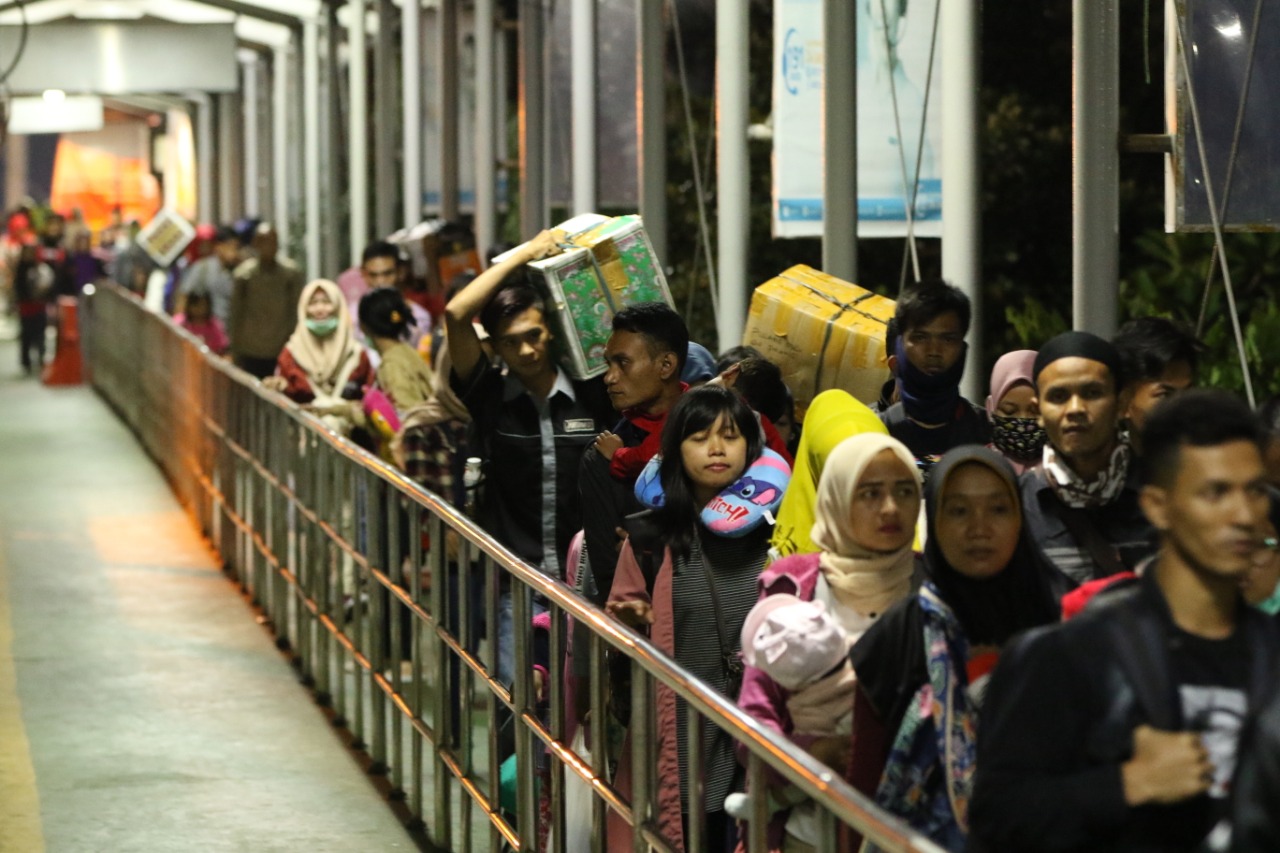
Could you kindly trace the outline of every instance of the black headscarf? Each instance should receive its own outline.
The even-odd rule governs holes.
[[[1017,481],[1012,468],[1002,455],[990,448],[971,445],[955,448],[945,454],[933,468],[925,493],[928,524],[928,536],[923,555],[925,573],[957,618],[971,644],[993,644],[1001,647],[1016,632],[1057,621],[1058,611],[1049,583],[1050,570],[1029,538],[1024,514],[1016,548],[1010,561],[1002,571],[990,578],[978,579],[966,577],[948,563],[938,541],[935,522],[949,477],[959,467],[966,464],[982,464],[1006,483],[1012,499],[1022,512]]]

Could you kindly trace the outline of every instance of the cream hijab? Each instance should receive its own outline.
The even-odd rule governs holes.
[[[844,440],[832,452],[826,462],[819,482],[816,512],[811,538],[821,551],[820,564],[823,575],[839,601],[865,615],[878,615],[911,592],[915,555],[910,541],[899,550],[887,553],[870,551],[855,541],[851,521],[852,508],[859,480],[874,457],[884,450],[891,450],[910,471],[918,494],[921,486],[921,478],[914,457],[901,442],[885,434],[865,433]]]
[[[306,373],[317,398],[336,398],[359,363],[362,352],[360,345],[354,339],[348,307],[343,294],[334,282],[322,279],[310,281],[303,289],[297,308],[298,323],[286,345],[294,359]],[[307,308],[313,294],[322,290],[333,304],[338,322],[336,330],[327,337],[318,337],[306,328]]]

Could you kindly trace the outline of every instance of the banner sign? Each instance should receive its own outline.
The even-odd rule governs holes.
[[[935,90],[925,113],[924,91],[927,87],[934,17],[940,0],[872,0],[858,3],[857,75],[858,79],[858,231],[860,237],[903,236],[907,233],[907,208],[915,186],[914,222],[916,236],[941,237],[942,182],[940,168],[941,131],[940,98]],[[775,0],[773,99],[773,230],[776,237],[820,237],[823,232],[823,81],[824,77],[823,0]],[[934,56],[934,80],[938,79],[938,56]]]

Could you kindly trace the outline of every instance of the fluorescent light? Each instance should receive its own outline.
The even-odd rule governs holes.
[[[49,89],[44,91],[42,97],[44,101],[49,104],[58,104],[63,103],[66,99],[66,93],[59,89]]]
[[[50,99],[47,91],[43,97],[15,97],[11,100],[8,127],[9,132],[15,134],[27,134],[101,130],[104,124],[102,99],[94,96],[66,96],[63,92],[61,99]]]

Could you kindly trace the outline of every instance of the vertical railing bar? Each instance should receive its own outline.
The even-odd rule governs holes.
[[[607,778],[608,759],[607,746],[608,722],[607,699],[608,659],[604,642],[597,633],[586,634],[589,638],[590,675],[588,685],[590,699],[588,716],[583,724],[588,725],[589,745],[593,775],[597,778]],[[594,797],[592,803],[592,841],[594,853],[605,853],[605,844],[607,837],[608,806],[602,798]],[[575,656],[582,651],[575,649]]]
[[[682,700],[677,700],[685,708],[686,724],[686,764],[681,770],[687,788],[687,801],[683,806],[683,811],[689,815],[685,845],[687,850],[704,850],[705,808],[704,740],[703,719],[696,709]],[[667,780],[671,784],[679,784],[679,781]]]
[[[748,842],[747,850],[751,853],[768,853],[767,825],[769,816],[768,802],[767,768],[764,761],[753,751],[748,757],[747,784],[751,814],[748,825]]]

